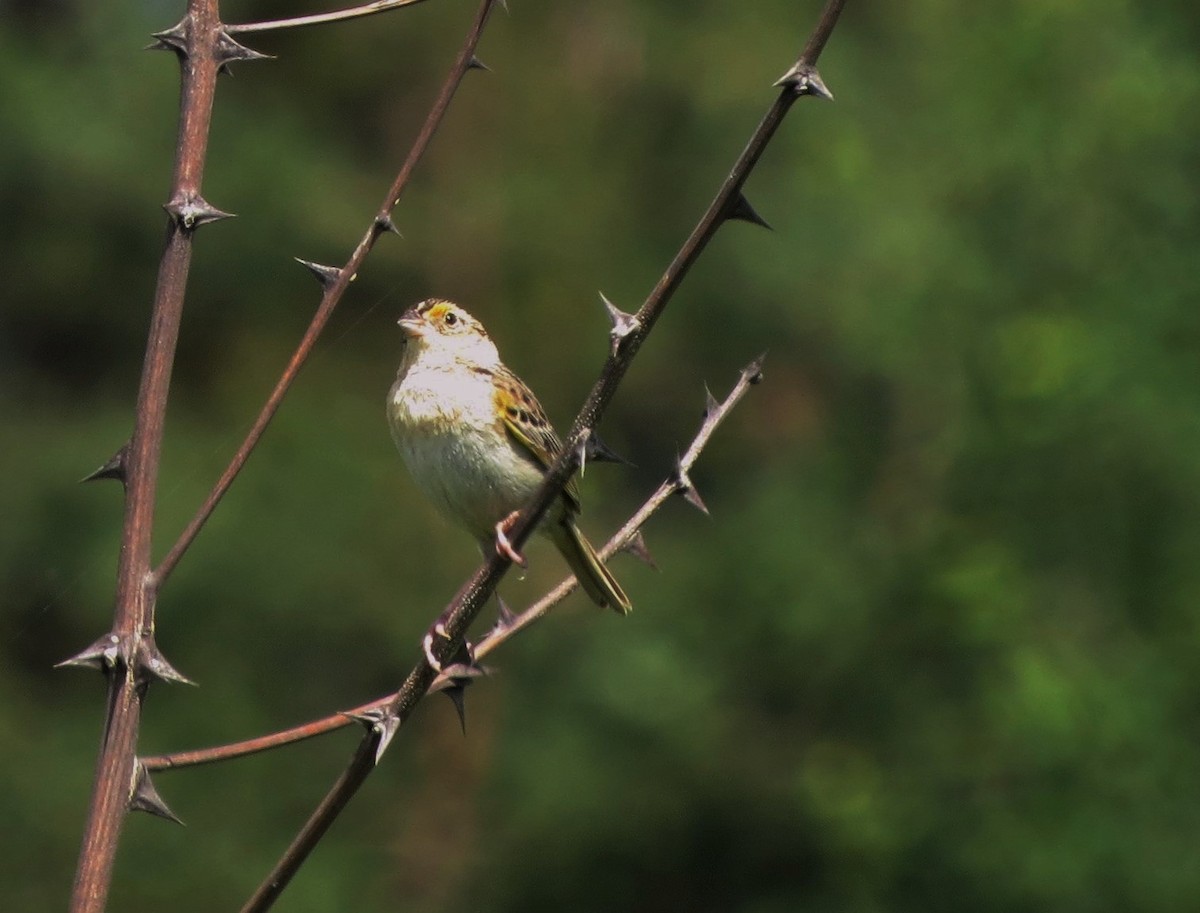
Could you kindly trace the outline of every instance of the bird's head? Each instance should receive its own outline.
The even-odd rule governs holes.
[[[416,305],[405,312],[398,322],[405,339],[405,361],[432,358],[441,361],[459,361],[482,367],[491,367],[500,362],[497,350],[481,323],[455,303],[442,299],[429,299]]]

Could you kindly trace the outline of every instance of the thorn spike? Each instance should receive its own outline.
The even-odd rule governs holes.
[[[333,284],[339,277],[341,273],[340,268],[325,265],[297,257],[293,257],[294,260],[308,269],[311,273],[323,287],[327,288]]]
[[[797,63],[773,84],[778,87],[790,88],[796,95],[810,95],[832,101],[835,97],[825,84],[816,68],[809,64]]]
[[[690,485],[681,491],[685,501],[700,511],[707,516],[710,514],[709,510],[694,486]]]
[[[452,677],[461,676],[460,668],[468,670],[477,669],[474,651],[474,645],[468,641],[463,640],[456,649],[445,672]],[[473,673],[466,677],[475,677]]]
[[[635,314],[626,313],[615,306],[601,291],[599,296],[609,316],[612,326],[610,331],[611,349],[613,355],[615,355],[626,338],[640,328],[640,323]]]
[[[378,764],[398,730],[400,723],[400,719],[386,707],[370,709],[360,714],[348,713],[344,715],[364,725],[370,733],[378,737],[375,754],[374,763]]]
[[[459,718],[462,734],[466,736],[465,701],[465,686],[459,682],[455,684],[443,690],[443,692],[450,700]]]
[[[120,481],[124,487],[126,483],[126,461],[130,445],[127,441],[101,466],[88,475],[79,480],[81,483],[85,482],[112,479]]]
[[[490,668],[476,663],[472,657],[471,663],[449,663],[443,671],[443,675],[452,683],[457,682],[466,684],[475,679],[490,674]]]
[[[399,717],[392,714],[386,714],[383,720],[375,730],[379,735],[375,756],[375,764],[378,765],[398,730],[400,723]]]
[[[491,69],[476,56],[473,54],[468,63],[467,70],[474,70],[491,71]]]
[[[144,649],[137,654],[137,661],[139,677],[147,680],[153,679],[166,683],[186,684],[195,686],[196,682],[192,681],[177,670],[162,654],[152,636],[144,641]]]
[[[179,228],[186,231],[190,231],[206,224],[228,218],[233,218],[234,214],[220,210],[208,203],[200,195],[190,197],[172,199],[163,207],[176,223]]]
[[[142,811],[175,823],[184,826],[184,822],[169,808],[158,792],[141,760],[137,759],[135,763],[129,806],[130,811]]]
[[[496,598],[499,606],[498,621],[497,623],[505,628],[509,627],[516,621],[516,615],[498,595]]]
[[[151,34],[155,41],[151,44],[146,46],[144,50],[162,50],[175,52],[182,60],[190,55],[189,41],[188,19],[186,18],[169,29]]]
[[[617,453],[606,444],[594,430],[592,430],[586,443],[587,459],[598,462],[610,462],[634,467],[636,464]]]
[[[578,461],[578,470],[581,480],[585,475],[586,467],[589,456],[589,443],[591,438],[591,434],[590,430],[585,430],[584,436],[579,441],[575,449],[576,457]]]
[[[361,712],[341,712],[341,716],[359,723],[368,729],[370,729],[382,720],[384,716],[384,708],[379,707],[375,707]]]
[[[834,95],[828,88],[817,70],[813,69],[809,74],[806,82],[804,86],[804,94],[808,94],[830,101],[834,101]]]
[[[755,210],[743,193],[739,192],[732,200],[725,216],[727,220],[742,221],[762,227],[768,230],[773,230],[771,225]]]
[[[56,664],[54,668],[66,668],[71,667],[96,669],[107,673],[124,660],[127,651],[123,649],[122,637],[113,632],[106,634],[78,653]]]
[[[374,222],[374,226],[376,234],[393,233],[402,239],[402,235],[395,225],[390,213],[382,213],[377,215]]]
[[[658,570],[658,566],[647,546],[642,531],[638,530],[624,546],[624,550],[647,565],[654,570]]]
[[[497,603],[498,601],[499,609],[497,619],[488,633],[488,637],[505,632],[513,626],[517,616],[498,595],[495,596]]]
[[[254,61],[268,59],[273,59],[272,55],[262,53],[241,44],[232,37],[226,30],[222,29],[218,39],[215,54],[220,70],[228,72],[228,64],[237,61]]]
[[[763,378],[763,366],[767,353],[764,352],[742,369],[742,375],[750,385],[756,385],[762,382]]]
[[[705,395],[706,399],[705,412],[705,419],[711,418],[720,409],[720,403],[713,395],[706,383],[705,385]]]
[[[709,510],[693,484],[688,473],[684,468],[681,463],[677,461],[676,474],[676,489],[683,497],[685,501],[706,515],[709,515]]]

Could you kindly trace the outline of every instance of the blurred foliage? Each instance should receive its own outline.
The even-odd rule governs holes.
[[[775,233],[728,225],[695,269],[628,377],[601,430],[640,467],[588,472],[584,526],[600,539],[662,478],[698,423],[706,381],[720,394],[749,359],[768,347],[767,378],[716,438],[694,474],[715,519],[673,503],[647,529],[662,573],[615,561],[637,609],[625,622],[575,601],[493,657],[501,673],[471,692],[466,740],[444,698],[431,699],[279,904],[283,911],[357,910],[1073,911],[1187,909],[1200,889],[1200,662],[1200,269],[1199,11],[1183,2],[914,3],[851,3],[821,62],[837,104],[801,103],[747,187]],[[631,308],[647,293],[727,171],[818,13],[818,2],[510,3],[480,48],[493,73],[472,74],[396,216],[403,235],[377,248],[253,460],[160,598],[159,644],[200,689],[156,688],[148,701],[142,747],[149,753],[227,741],[298,722],[388,691],[416,658],[418,634],[477,561],[469,540],[431,515],[394,456],[381,409],[398,354],[393,320],[406,305],[434,293],[460,299],[480,316],[562,426],[593,380],[607,342],[596,290]],[[39,3],[0,1],[0,262],[6,285],[0,333],[0,570],[3,586],[0,728],[5,740],[0,861],[10,910],[62,909],[69,892],[103,709],[99,678],[50,668],[107,629],[122,509],[117,485],[75,486],[128,436],[175,141],[177,77],[171,56],[136,50],[180,15],[182,2]],[[241,218],[200,232],[173,388],[158,514],[160,554],[218,475],[316,306],[317,289],[292,256],[341,263],[366,226],[460,41],[474,2],[437,0],[398,14],[250,42],[278,60],[239,66],[218,92],[205,196]],[[157,779],[186,830],[136,815],[125,830],[112,909],[233,909],[257,883],[349,754],[356,735],[344,733],[278,753]],[[522,606],[563,572],[552,552],[534,545],[528,578],[504,583],[507,600]],[[319,9],[319,2],[225,2],[230,22]]]

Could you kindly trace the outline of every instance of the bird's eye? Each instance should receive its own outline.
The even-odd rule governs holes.
[[[458,316],[453,312],[447,312],[444,317],[444,322],[446,326],[451,327],[455,326],[458,322]]]

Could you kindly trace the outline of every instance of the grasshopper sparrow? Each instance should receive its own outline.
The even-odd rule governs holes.
[[[397,377],[388,395],[388,417],[394,440],[416,484],[440,511],[467,529],[486,551],[491,545],[518,564],[525,561],[510,545],[506,533],[520,508],[528,501],[563,446],[530,388],[502,363],[495,345],[477,320],[453,302],[430,298],[407,311],[398,322],[406,338]],[[631,610],[631,602],[574,522],[580,508],[577,484],[573,478],[538,528],[552,540],[593,602],[625,614]]]

